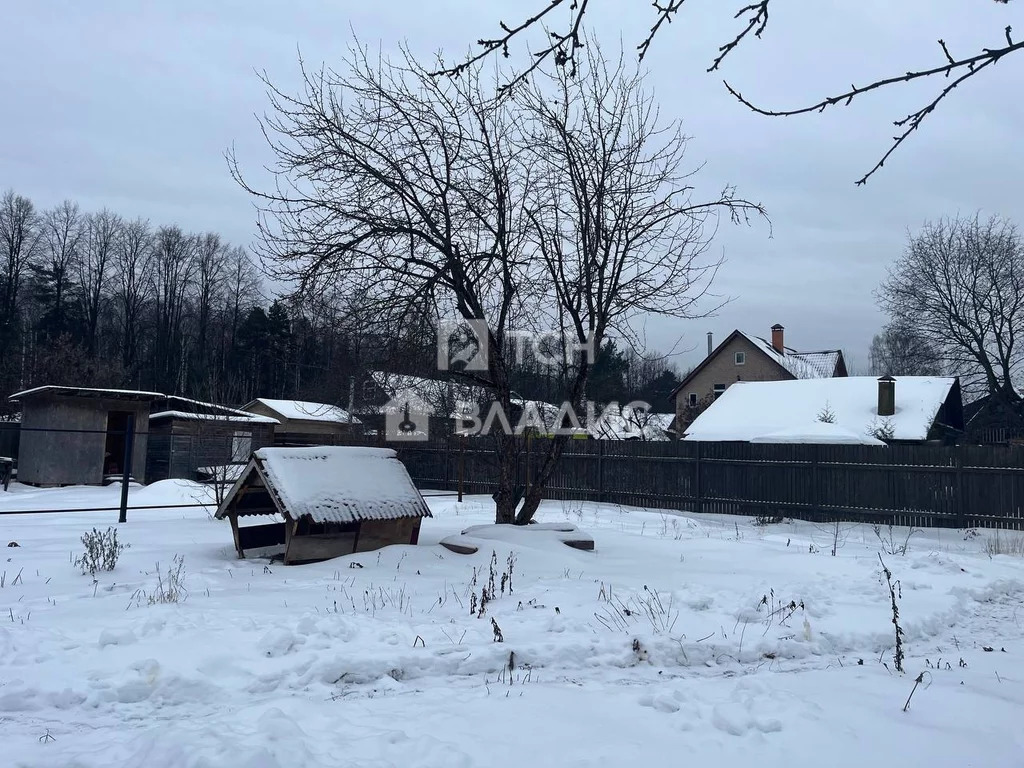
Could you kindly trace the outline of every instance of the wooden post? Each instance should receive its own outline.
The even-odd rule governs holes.
[[[957,527],[962,529],[966,527],[966,512],[964,492],[963,445],[958,445],[954,447],[955,453],[955,505],[956,511]]]
[[[134,413],[128,413],[125,429],[125,442],[124,455],[122,463],[122,482],[120,502],[119,523],[126,523],[129,485],[129,480],[131,476],[134,438]]]
[[[232,510],[229,514],[229,518],[236,550],[239,559],[245,559],[244,552],[241,545],[237,514],[236,510]]]
[[[597,500],[599,503],[603,502],[605,497],[604,490],[604,440],[596,440],[598,449],[597,456]]]
[[[458,476],[458,501],[460,504],[463,500],[464,490],[464,460],[466,435],[462,432],[459,439],[460,448],[459,451]]]
[[[694,494],[696,498],[694,511],[698,513],[703,513],[703,495],[701,471],[701,463],[702,443],[698,441],[694,443],[695,447],[694,478]]]

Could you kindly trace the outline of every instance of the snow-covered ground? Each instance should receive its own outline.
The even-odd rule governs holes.
[[[434,518],[424,520],[420,546],[398,546],[304,567],[235,560],[229,528],[202,509],[137,510],[118,531],[126,549],[114,570],[92,579],[73,566],[83,532],[115,523],[116,512],[0,516],[0,545],[16,540],[20,546],[0,550],[0,764],[11,767],[292,768],[328,766],[749,766],[1024,766],[1024,558],[986,554],[987,532],[933,531],[911,535],[906,555],[882,554],[898,585],[900,621],[905,632],[906,674],[894,671],[892,613],[875,534],[868,526],[840,525],[836,556],[831,556],[835,530],[799,522],[757,528],[749,518],[690,517],[604,505],[552,502],[542,507],[541,522],[571,522],[595,537],[595,552],[572,550],[538,531],[487,538],[476,556],[454,555],[436,544],[443,537],[491,520],[488,499],[431,498]],[[15,485],[0,497],[0,509],[116,506],[116,487],[36,491]],[[202,490],[175,480],[132,490],[132,504],[191,503]],[[176,604],[149,604],[159,585],[176,555],[182,557],[187,598]],[[493,561],[496,596],[479,619],[469,608],[489,580]],[[924,675],[905,713],[903,707],[920,673]],[[500,586],[512,555],[511,585]]]

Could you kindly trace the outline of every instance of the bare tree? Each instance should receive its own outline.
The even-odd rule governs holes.
[[[99,212],[86,215],[83,226],[84,232],[80,257],[77,263],[84,315],[86,323],[86,348],[90,355],[96,354],[98,326],[103,304],[110,294],[108,283],[115,258],[115,252],[123,224],[122,218],[105,209]]]
[[[183,232],[177,226],[165,227],[158,228],[153,238],[152,274],[155,315],[154,357],[156,374],[180,390],[184,384],[186,299],[193,286],[196,269],[196,238]]]
[[[1009,221],[995,217],[984,220],[977,216],[970,218],[943,219],[926,225],[921,232],[911,237],[903,255],[895,262],[877,294],[878,302],[897,326],[913,328],[918,337],[941,352],[941,361],[950,373],[962,375],[968,388],[973,384],[1005,405],[1016,404],[1021,400],[1014,386],[1021,362],[1021,334],[1024,330],[1024,244],[1018,231]]]
[[[114,271],[117,279],[114,295],[121,332],[122,352],[122,365],[129,374],[137,364],[140,341],[140,328],[145,304],[150,297],[153,285],[149,278],[152,254],[152,233],[148,220],[136,219],[124,223],[120,230],[114,252]]]
[[[942,351],[928,339],[919,334],[914,327],[903,322],[889,322],[881,332],[873,337],[869,353],[870,370],[873,375],[880,376],[888,375],[897,376],[937,376],[942,374]]]
[[[0,199],[0,277],[0,326],[4,335],[4,341],[8,339],[16,321],[23,276],[39,244],[39,219],[31,200],[7,190]]]
[[[548,61],[574,77],[580,64],[580,51],[586,47],[586,20],[588,12],[601,5],[619,12],[619,0],[534,0],[531,9],[524,10],[516,23],[499,22],[501,34],[477,40],[478,49],[462,63],[438,67],[435,75],[456,75],[492,55],[510,56],[510,49],[517,42],[525,42],[533,32],[541,38],[540,46],[530,52],[529,64],[521,68],[502,87],[510,91]],[[724,87],[740,102],[757,113],[769,116],[788,116],[818,112],[832,107],[848,105],[861,95],[897,84],[923,80],[943,82],[937,94],[921,107],[895,122],[898,132],[882,157],[856,184],[862,185],[883,166],[886,160],[959,85],[980,74],[1006,57],[1024,48],[1024,41],[1014,41],[1008,24],[1001,32],[996,44],[965,56],[954,56],[946,42],[939,39],[936,63],[931,66],[897,70],[892,76],[877,78],[862,86],[850,86],[813,104],[786,110],[772,110],[756,106],[727,82]],[[717,49],[706,71],[715,73],[738,46],[752,37],[760,38],[767,29],[771,0],[734,0],[722,4],[735,19],[736,27]],[[683,7],[685,0],[655,0],[647,11],[651,24],[645,36],[637,45],[638,58],[642,62],[657,36],[665,30]],[[636,2],[633,13],[643,12],[642,5]],[[1010,0],[995,0],[999,4],[1008,5]]]
[[[513,413],[509,373],[518,331],[554,327],[581,348],[596,348],[609,330],[627,331],[627,321],[641,311],[683,316],[696,313],[694,302],[713,275],[715,263],[701,259],[714,229],[715,210],[741,215],[761,208],[737,197],[731,188],[705,202],[694,202],[682,163],[685,141],[674,125],[664,126],[636,75],[619,66],[606,67],[596,50],[580,80],[533,81],[509,99],[494,101],[477,68],[466,68],[455,78],[437,78],[407,55],[397,64],[371,59],[364,49],[353,48],[342,73],[328,70],[305,74],[304,92],[292,97],[268,83],[273,113],[262,125],[277,159],[278,182],[270,192],[248,186],[233,162],[236,178],[261,201],[264,256],[281,278],[296,280],[306,292],[339,283],[360,297],[392,335],[412,317],[459,318],[485,324],[486,370],[460,372],[461,379],[486,389],[500,413]],[[567,437],[547,441],[540,474],[532,479],[521,510],[514,475],[518,440],[500,428],[492,432],[498,464],[496,520],[523,523],[531,519]],[[566,399],[577,406],[584,398],[589,365],[586,355],[575,355],[568,367]]]
[[[69,312],[74,303],[75,277],[84,234],[84,222],[77,203],[66,200],[55,207],[44,212],[42,218],[42,232],[44,246],[38,263],[30,265],[35,277],[37,298],[43,306],[43,323],[47,337],[56,338],[68,333],[72,324]]]

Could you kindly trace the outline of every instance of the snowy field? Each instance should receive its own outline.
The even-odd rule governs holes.
[[[552,502],[541,508],[540,522],[571,522],[595,537],[595,552],[575,551],[534,531],[486,541],[476,556],[455,555],[436,545],[440,538],[492,520],[487,498],[434,498],[417,547],[399,546],[304,567],[235,559],[228,522],[213,521],[204,509],[135,511],[118,533],[127,548],[114,569],[93,579],[74,567],[82,532],[114,523],[117,512],[0,516],[0,546],[15,540],[20,546],[0,550],[0,766],[195,768],[295,768],[329,766],[707,766],[1024,766],[1024,557],[991,554],[990,534],[945,530],[912,534],[906,555],[882,553],[895,581],[906,655],[906,674],[894,671],[892,610],[878,554],[884,548],[869,526],[844,525],[837,531],[801,522],[757,527],[749,518],[688,517],[605,505]],[[15,485],[0,501],[8,509],[116,505],[117,488],[34,490]],[[132,504],[191,503],[201,490],[177,480],[132,490]],[[152,604],[168,571],[179,555],[186,592],[178,603]],[[489,582],[493,561],[495,596],[480,619],[469,611]],[[1004,532],[998,548],[1011,549],[1021,541]],[[903,707],[922,672],[908,710]]]

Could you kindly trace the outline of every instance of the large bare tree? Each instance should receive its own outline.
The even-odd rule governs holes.
[[[976,217],[939,220],[928,224],[911,238],[904,253],[891,268],[877,295],[879,303],[896,325],[912,328],[916,336],[941,353],[942,362],[951,373],[963,375],[966,386],[1009,406],[1021,402],[1015,386],[1021,369],[1024,326],[1024,243],[1014,225],[1005,219]]]
[[[263,256],[280,278],[296,281],[307,292],[341,284],[392,335],[410,321],[433,316],[441,327],[451,318],[474,322],[487,353],[481,370],[462,369],[459,377],[486,390],[499,414],[513,413],[510,370],[521,333],[554,329],[579,349],[597,349],[608,331],[628,332],[628,321],[639,313],[691,314],[717,263],[703,258],[719,211],[738,216],[762,210],[727,187],[703,201],[693,199],[692,179],[682,163],[685,140],[675,125],[661,121],[638,76],[620,63],[605,63],[595,45],[579,78],[531,79],[505,99],[493,100],[493,85],[473,66],[450,78],[438,78],[406,54],[397,64],[370,57],[365,49],[353,47],[342,70],[305,71],[305,88],[297,95],[286,94],[267,80],[273,113],[261,125],[277,158],[277,184],[266,190],[247,183],[234,161],[235,176],[260,201]],[[496,521],[526,523],[532,518],[567,437],[546,441],[540,470],[524,493],[514,485],[518,438],[502,429],[493,429],[497,462]],[[590,361],[585,353],[568,356],[565,399],[579,408],[584,401]]]
[[[116,279],[113,295],[118,322],[120,326],[122,351],[122,366],[128,373],[132,373],[137,363],[142,320],[146,303],[152,295],[153,284],[149,277],[153,248],[151,227],[148,221],[140,218],[126,222],[122,226],[114,249],[114,268]]]
[[[671,23],[684,8],[685,0],[656,0],[652,3],[631,2],[629,9],[622,9],[623,0],[531,0],[513,21],[500,21],[498,34],[477,39],[477,48],[463,63],[439,67],[436,74],[456,74],[488,57],[500,55],[507,58],[517,42],[525,49],[531,40],[535,43],[525,64],[504,83],[503,88],[511,89],[549,62],[573,76],[579,68],[582,51],[587,44],[585,23],[594,9],[601,6],[613,13],[646,14],[651,26],[636,46],[639,61],[643,61],[656,39],[665,34]],[[1024,40],[1014,40],[1009,20],[1002,30],[993,30],[993,45],[965,55],[954,55],[952,46],[940,39],[935,52],[936,58],[930,65],[899,68],[889,76],[873,76],[865,85],[845,87],[817,102],[790,109],[767,109],[754,104],[726,81],[725,87],[740,102],[755,112],[768,116],[789,116],[819,112],[834,107],[847,105],[864,94],[902,83],[924,81],[941,83],[934,94],[918,109],[895,121],[897,131],[888,150],[856,183],[862,185],[881,168],[889,157],[958,86],[988,70],[1003,59],[1024,49]],[[710,57],[708,72],[717,72],[734,49],[753,38],[761,38],[768,28],[771,0],[730,0],[719,4],[723,13],[734,18],[734,26]],[[1010,0],[994,0],[998,4],[1009,5]],[[1013,2],[1014,10],[1020,7],[1020,2]]]

